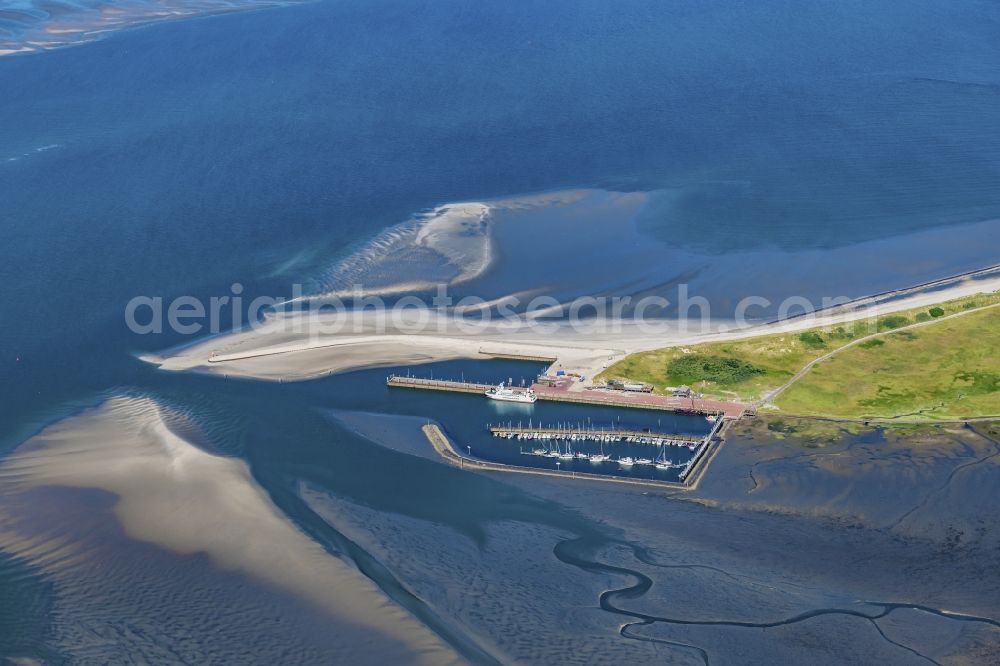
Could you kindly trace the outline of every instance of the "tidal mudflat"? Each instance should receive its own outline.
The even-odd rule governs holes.
[[[1000,434],[995,425],[841,430],[837,425],[762,421],[734,428],[700,488],[694,492],[658,492],[526,476],[485,474],[475,504],[494,503],[481,531],[465,532],[410,516],[383,512],[303,486],[300,491],[314,510],[378,557],[443,617],[474,632],[504,660],[587,662],[597,658],[682,663],[987,663],[1000,649],[1000,611],[992,574],[1000,564],[1000,520],[982,508],[983,492],[1000,481]],[[418,453],[406,432],[420,423],[401,419],[387,425],[356,414],[345,418],[357,431],[394,450]]]

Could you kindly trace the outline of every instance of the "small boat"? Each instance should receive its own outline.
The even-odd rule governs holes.
[[[624,457],[618,458],[618,462],[621,467],[631,467],[635,462],[633,458],[628,456]]]
[[[655,464],[656,469],[663,470],[668,470],[673,468],[673,464],[666,458],[666,450],[665,446],[661,446],[660,452],[656,459]]]
[[[603,444],[600,444],[600,453],[596,454],[592,454],[589,458],[591,463],[601,463],[606,462],[610,459],[608,455],[604,454],[603,449]]]
[[[648,458],[637,458],[634,460],[634,464],[641,465],[652,465],[654,461]]]
[[[558,458],[566,460],[570,460],[574,458],[574,455],[572,451],[571,446],[569,442],[567,442],[566,451],[558,453]]]

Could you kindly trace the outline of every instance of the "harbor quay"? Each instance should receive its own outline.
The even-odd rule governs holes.
[[[694,398],[685,398],[647,393],[607,390],[603,389],[572,390],[568,381],[557,384],[536,382],[529,388],[539,400],[666,411],[684,413],[694,413],[726,419],[738,419],[746,413],[747,405],[742,403]],[[459,380],[432,379],[390,374],[387,378],[387,386],[394,387],[484,394],[493,388],[492,384]]]

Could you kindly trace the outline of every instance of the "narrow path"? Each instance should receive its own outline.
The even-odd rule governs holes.
[[[985,311],[993,308],[1000,307],[1000,303],[994,303],[983,307],[966,310],[923,322],[919,322],[898,328],[874,333],[852,341],[809,362],[784,384],[766,393],[752,404],[758,407],[766,403],[771,402],[809,372],[814,366],[827,360],[845,350],[870,340],[900,332],[928,326],[936,324],[970,314]]]

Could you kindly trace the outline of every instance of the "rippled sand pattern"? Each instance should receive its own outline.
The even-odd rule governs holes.
[[[149,399],[117,399],[50,427],[24,444],[0,466],[3,501],[0,516],[0,549],[40,569],[55,584],[57,648],[106,656],[109,643],[145,659],[166,658],[163,651],[176,650],[175,658],[208,660],[217,650],[228,655],[245,650],[259,660],[264,653],[283,663],[317,662],[334,652],[363,660],[452,663],[455,655],[434,635],[393,603],[352,565],[327,552],[288,521],[253,479],[244,461],[209,454],[174,434],[179,417]]]

